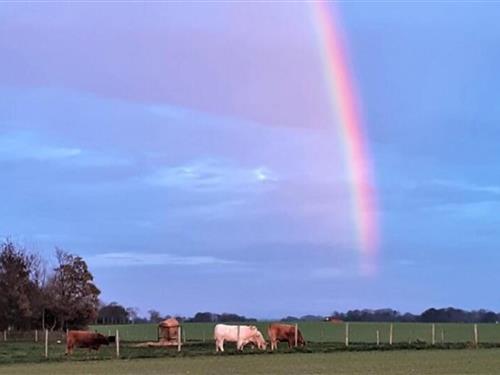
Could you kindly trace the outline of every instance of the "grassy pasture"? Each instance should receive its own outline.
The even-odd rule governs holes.
[[[64,357],[65,343],[60,332],[52,334],[49,339],[49,358],[44,358],[44,349],[42,337],[35,344],[32,333],[17,337],[9,335],[6,342],[0,340],[0,374],[11,365],[22,363],[30,366],[34,363],[62,363],[48,368],[59,369],[68,368],[68,373],[81,371],[87,365],[91,368],[106,368],[106,364],[95,364],[94,361],[114,363],[119,367],[126,363],[133,369],[137,360],[154,373],[155,366],[148,363],[168,363],[179,364],[180,368],[192,368],[196,374],[201,358],[208,363],[225,363],[229,366],[233,366],[231,361],[219,358],[234,357],[243,358],[241,363],[256,361],[272,365],[280,359],[271,359],[282,355],[289,359],[304,355],[311,356],[311,369],[315,368],[315,357],[321,362],[329,358],[334,362],[339,358],[354,358],[357,352],[362,358],[379,358],[374,353],[391,352],[389,357],[406,356],[408,352],[416,352],[443,353],[463,349],[473,348],[473,324],[436,324],[436,346],[430,346],[432,324],[393,324],[394,339],[392,346],[388,344],[390,324],[384,323],[349,323],[350,345],[346,348],[345,343],[345,325],[325,322],[306,322],[298,324],[308,342],[307,347],[289,350],[286,344],[281,344],[278,353],[262,352],[255,349],[246,348],[244,353],[236,353],[234,343],[226,343],[226,353],[216,355],[212,335],[214,324],[198,323],[182,324],[186,334],[186,343],[179,354],[175,348],[135,348],[135,343],[143,341],[156,341],[157,337],[156,324],[105,326],[89,327],[105,334],[113,334],[119,328],[121,340],[120,360],[115,360],[115,345],[103,346],[98,353],[90,353],[84,349],[77,349],[72,357]],[[483,354],[470,354],[484,351],[497,353],[500,359],[500,349],[500,326],[495,324],[480,324],[478,330],[481,350],[462,350],[464,356],[479,357]],[[266,337],[266,323],[262,322],[257,324]],[[380,333],[381,346],[375,345],[377,329]],[[445,334],[445,343],[441,343],[441,329]],[[237,373],[246,373],[238,367]],[[366,352],[373,353],[373,357],[369,356]],[[430,357],[442,355],[429,354]],[[45,367],[41,366],[42,374]],[[179,360],[186,357],[184,362]],[[194,361],[189,363],[188,358]]]
[[[300,322],[299,326],[306,340],[314,342],[328,342],[345,343],[345,324],[335,324],[327,322]],[[90,329],[106,334],[114,334],[117,328],[123,341],[149,341],[157,339],[157,328],[155,324],[137,324],[135,325],[103,325],[91,326]],[[371,344],[376,342],[376,333],[378,329],[381,343],[389,343],[390,323],[357,323],[349,323],[349,330],[350,342]],[[432,331],[431,324],[421,323],[393,323],[393,343],[411,343],[419,341],[431,344]],[[446,323],[435,325],[435,337],[436,343],[441,343],[444,337],[444,343],[465,343],[474,341],[473,324]],[[215,323],[183,323],[183,328],[186,342],[207,342],[213,340],[213,330]],[[485,343],[500,344],[500,324],[478,324],[478,331],[479,341]],[[267,339],[267,322],[255,323]]]
[[[205,357],[185,357],[126,360],[91,361],[75,361],[6,365],[0,366],[0,374],[69,374],[191,374],[309,374],[385,374],[389,375],[414,374],[497,374],[500,367],[500,350],[490,349],[482,350],[448,350],[398,351],[345,352],[308,354],[298,353],[293,355],[283,354],[245,355],[241,356],[221,355]]]

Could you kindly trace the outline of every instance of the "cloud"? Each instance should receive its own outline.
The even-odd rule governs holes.
[[[400,259],[395,261],[396,265],[405,267],[409,267],[414,266],[417,264],[414,260],[408,259]]]
[[[456,190],[468,191],[469,192],[488,193],[498,195],[500,195],[500,186],[494,185],[483,185],[459,181],[436,179],[432,181],[433,185],[445,187]]]
[[[193,113],[187,109],[181,107],[164,104],[159,105],[151,105],[145,108],[152,114],[162,117],[165,117],[171,119],[181,119],[185,118],[189,114]]]
[[[335,267],[321,267],[323,268],[319,268],[312,270],[311,275],[312,278],[321,279],[330,279],[341,278],[345,277],[348,273],[348,270],[343,269]]]
[[[118,166],[131,164],[131,160],[124,157],[92,150],[85,150],[81,148],[60,145],[56,145],[54,141],[48,141],[43,137],[33,132],[27,131],[22,131],[18,132],[12,132],[0,135],[0,160],[7,161],[24,161],[57,162],[69,164],[76,166],[92,166],[96,167],[109,166]]]
[[[33,160],[44,161],[74,158],[82,154],[82,150],[79,148],[75,148],[41,144],[40,140],[33,134],[29,132],[18,132],[16,133],[4,134],[0,136],[0,159],[5,160]]]
[[[152,185],[199,191],[245,190],[250,186],[269,186],[269,183],[278,181],[276,175],[269,167],[262,166],[251,168],[241,167],[230,162],[213,159],[200,159],[181,165],[161,168],[146,178],[146,182]]]
[[[122,267],[145,266],[175,265],[180,266],[192,266],[219,265],[236,264],[239,262],[210,256],[182,256],[165,253],[141,253],[127,252],[111,252],[93,255],[86,258],[89,264],[93,267]]]
[[[436,211],[448,214],[457,219],[464,219],[481,220],[483,225],[488,221],[492,220],[496,222],[498,218],[498,214],[500,207],[500,201],[481,201],[477,202],[450,203],[438,205],[432,208]]]

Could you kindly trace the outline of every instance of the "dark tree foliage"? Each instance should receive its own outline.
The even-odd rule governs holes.
[[[484,323],[493,323],[498,321],[498,314],[487,310],[467,311],[455,308],[450,307],[438,309],[431,308],[423,312],[419,317],[419,321],[424,322],[444,322],[477,323],[477,322]]]
[[[126,308],[126,309],[129,319],[131,323],[135,323],[139,322],[138,308],[132,307],[131,307]]]
[[[149,315],[149,322],[154,323],[158,323],[165,319],[167,317],[162,317],[160,313],[156,310],[153,309],[148,311]]]
[[[24,329],[29,328],[33,316],[38,311],[38,307],[34,304],[38,301],[39,287],[33,277],[32,270],[35,263],[35,256],[29,255],[22,249],[18,248],[10,241],[5,241],[0,248],[0,328],[5,329],[9,327],[16,329]]]
[[[87,266],[86,262],[80,257],[68,253],[60,249],[56,249],[56,256],[58,264],[48,282],[47,289],[48,306],[47,308],[48,316],[52,318],[52,327],[64,329],[69,328],[81,328],[96,320],[99,302],[98,298],[100,291],[93,282],[93,277]]]
[[[368,310],[370,309],[360,310],[351,310],[346,313],[335,312],[328,318],[346,321],[381,322],[429,322],[427,323],[442,322],[471,323],[496,323],[499,319],[499,315],[491,311],[486,310],[468,311],[450,307],[446,308],[431,308],[418,315],[407,313],[403,314],[395,310],[390,309]]]
[[[194,317],[189,319],[185,319],[185,321],[192,322],[204,322],[219,323],[242,322],[255,322],[257,319],[249,318],[244,317],[246,316],[241,316],[237,314],[229,313],[225,313],[219,314],[208,312],[197,312]]]
[[[192,322],[201,322],[205,323],[212,322],[216,322],[217,320],[216,314],[215,314],[208,312],[197,312],[194,317],[189,320]]]
[[[97,317],[97,324],[121,324],[128,323],[133,321],[131,316],[129,310],[115,302],[112,302],[106,305],[102,305],[99,309]]]
[[[280,320],[283,322],[295,322],[300,321],[300,318],[293,316],[287,316],[283,318]]]

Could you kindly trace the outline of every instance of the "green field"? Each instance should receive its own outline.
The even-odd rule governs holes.
[[[48,372],[78,373],[109,372],[109,367],[123,369],[118,372],[141,372],[138,366],[144,366],[144,371],[160,371],[162,364],[168,364],[168,369],[177,372],[198,372],[205,368],[200,364],[207,363],[206,373],[216,372],[219,365],[227,372],[245,373],[246,365],[264,372],[264,368],[280,367],[279,362],[294,363],[299,358],[305,358],[296,366],[298,373],[321,372],[327,373],[337,369],[329,366],[335,366],[348,373],[367,370],[359,360],[372,359],[373,373],[384,373],[385,364],[395,371],[386,373],[404,373],[415,366],[417,372],[427,371],[427,363],[412,362],[414,358],[427,358],[437,363],[429,368],[455,369],[456,363],[449,358],[462,352],[464,358],[470,358],[471,373],[490,372],[489,363],[500,357],[500,326],[495,324],[478,324],[479,349],[474,349],[474,324],[435,324],[435,345],[431,346],[432,324],[393,324],[393,344],[389,346],[390,323],[349,323],[349,347],[345,345],[346,325],[323,322],[304,322],[299,325],[308,343],[306,347],[289,349],[283,342],[277,352],[261,351],[247,346],[242,354],[236,352],[234,343],[225,343],[225,354],[216,354],[212,334],[214,324],[196,323],[186,323],[182,325],[185,335],[185,343],[180,354],[175,347],[163,348],[135,347],[137,342],[157,340],[157,329],[155,324],[102,326],[89,327],[105,334],[114,334],[118,329],[120,333],[120,360],[116,359],[116,345],[103,346],[98,353],[79,348],[71,358],[64,355],[65,349],[64,332],[53,332],[49,338],[49,357],[45,359],[43,340],[40,332],[38,342],[34,342],[34,332],[25,332],[17,336],[13,333],[9,333],[6,341],[0,341],[0,372],[12,373],[30,368],[37,373]],[[267,323],[256,323],[266,337]],[[380,345],[375,344],[377,331],[379,332]],[[438,363],[438,358],[442,358],[443,363]],[[401,358],[399,365],[395,358]],[[456,369],[448,372],[457,373]],[[26,367],[15,367],[22,364]],[[355,363],[349,364],[350,359]]]
[[[74,361],[18,365],[0,365],[0,374],[118,374],[122,375],[129,374],[321,374],[386,374],[390,375],[405,374],[497,374],[500,368],[500,350],[484,349],[482,350],[441,350],[405,351],[340,352],[327,354],[277,354],[230,356],[225,355],[205,357],[163,358],[128,360],[88,361]]]
[[[327,322],[300,322],[299,326],[306,340],[314,342],[332,342],[345,343],[345,324],[334,324]],[[120,332],[120,337],[125,341],[146,341],[157,340],[157,328],[155,324],[140,324],[130,325],[91,326],[90,329],[106,334],[114,334],[117,328]],[[377,330],[379,331],[380,343],[389,343],[390,323],[349,323],[349,341],[353,343],[375,343],[377,338]],[[431,343],[432,337],[432,325],[423,323],[393,323],[393,343],[405,343],[422,342]],[[474,335],[473,324],[448,323],[435,325],[435,343],[465,343],[474,341]],[[188,342],[205,342],[213,340],[213,323],[183,323],[184,338]],[[478,324],[478,342],[500,344],[500,324]],[[267,337],[266,329],[268,322],[260,322],[256,324],[263,334]]]

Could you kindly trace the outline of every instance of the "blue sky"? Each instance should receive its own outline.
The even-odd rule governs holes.
[[[0,184],[0,233],[50,257],[56,245],[83,256],[90,265],[105,300],[141,308],[142,314],[152,307],[166,314],[190,315],[198,311],[233,312],[259,317],[329,313],[334,310],[389,307],[416,312],[431,306],[500,309],[500,303],[488,287],[498,282],[500,204],[498,75],[500,26],[500,6],[492,3],[358,3],[338,5],[365,121],[366,133],[373,159],[378,194],[381,237],[378,274],[369,278],[358,273],[359,255],[351,208],[349,178],[331,109],[310,9],[305,4],[210,3],[206,4],[84,3],[0,4],[0,165],[4,183]]]

